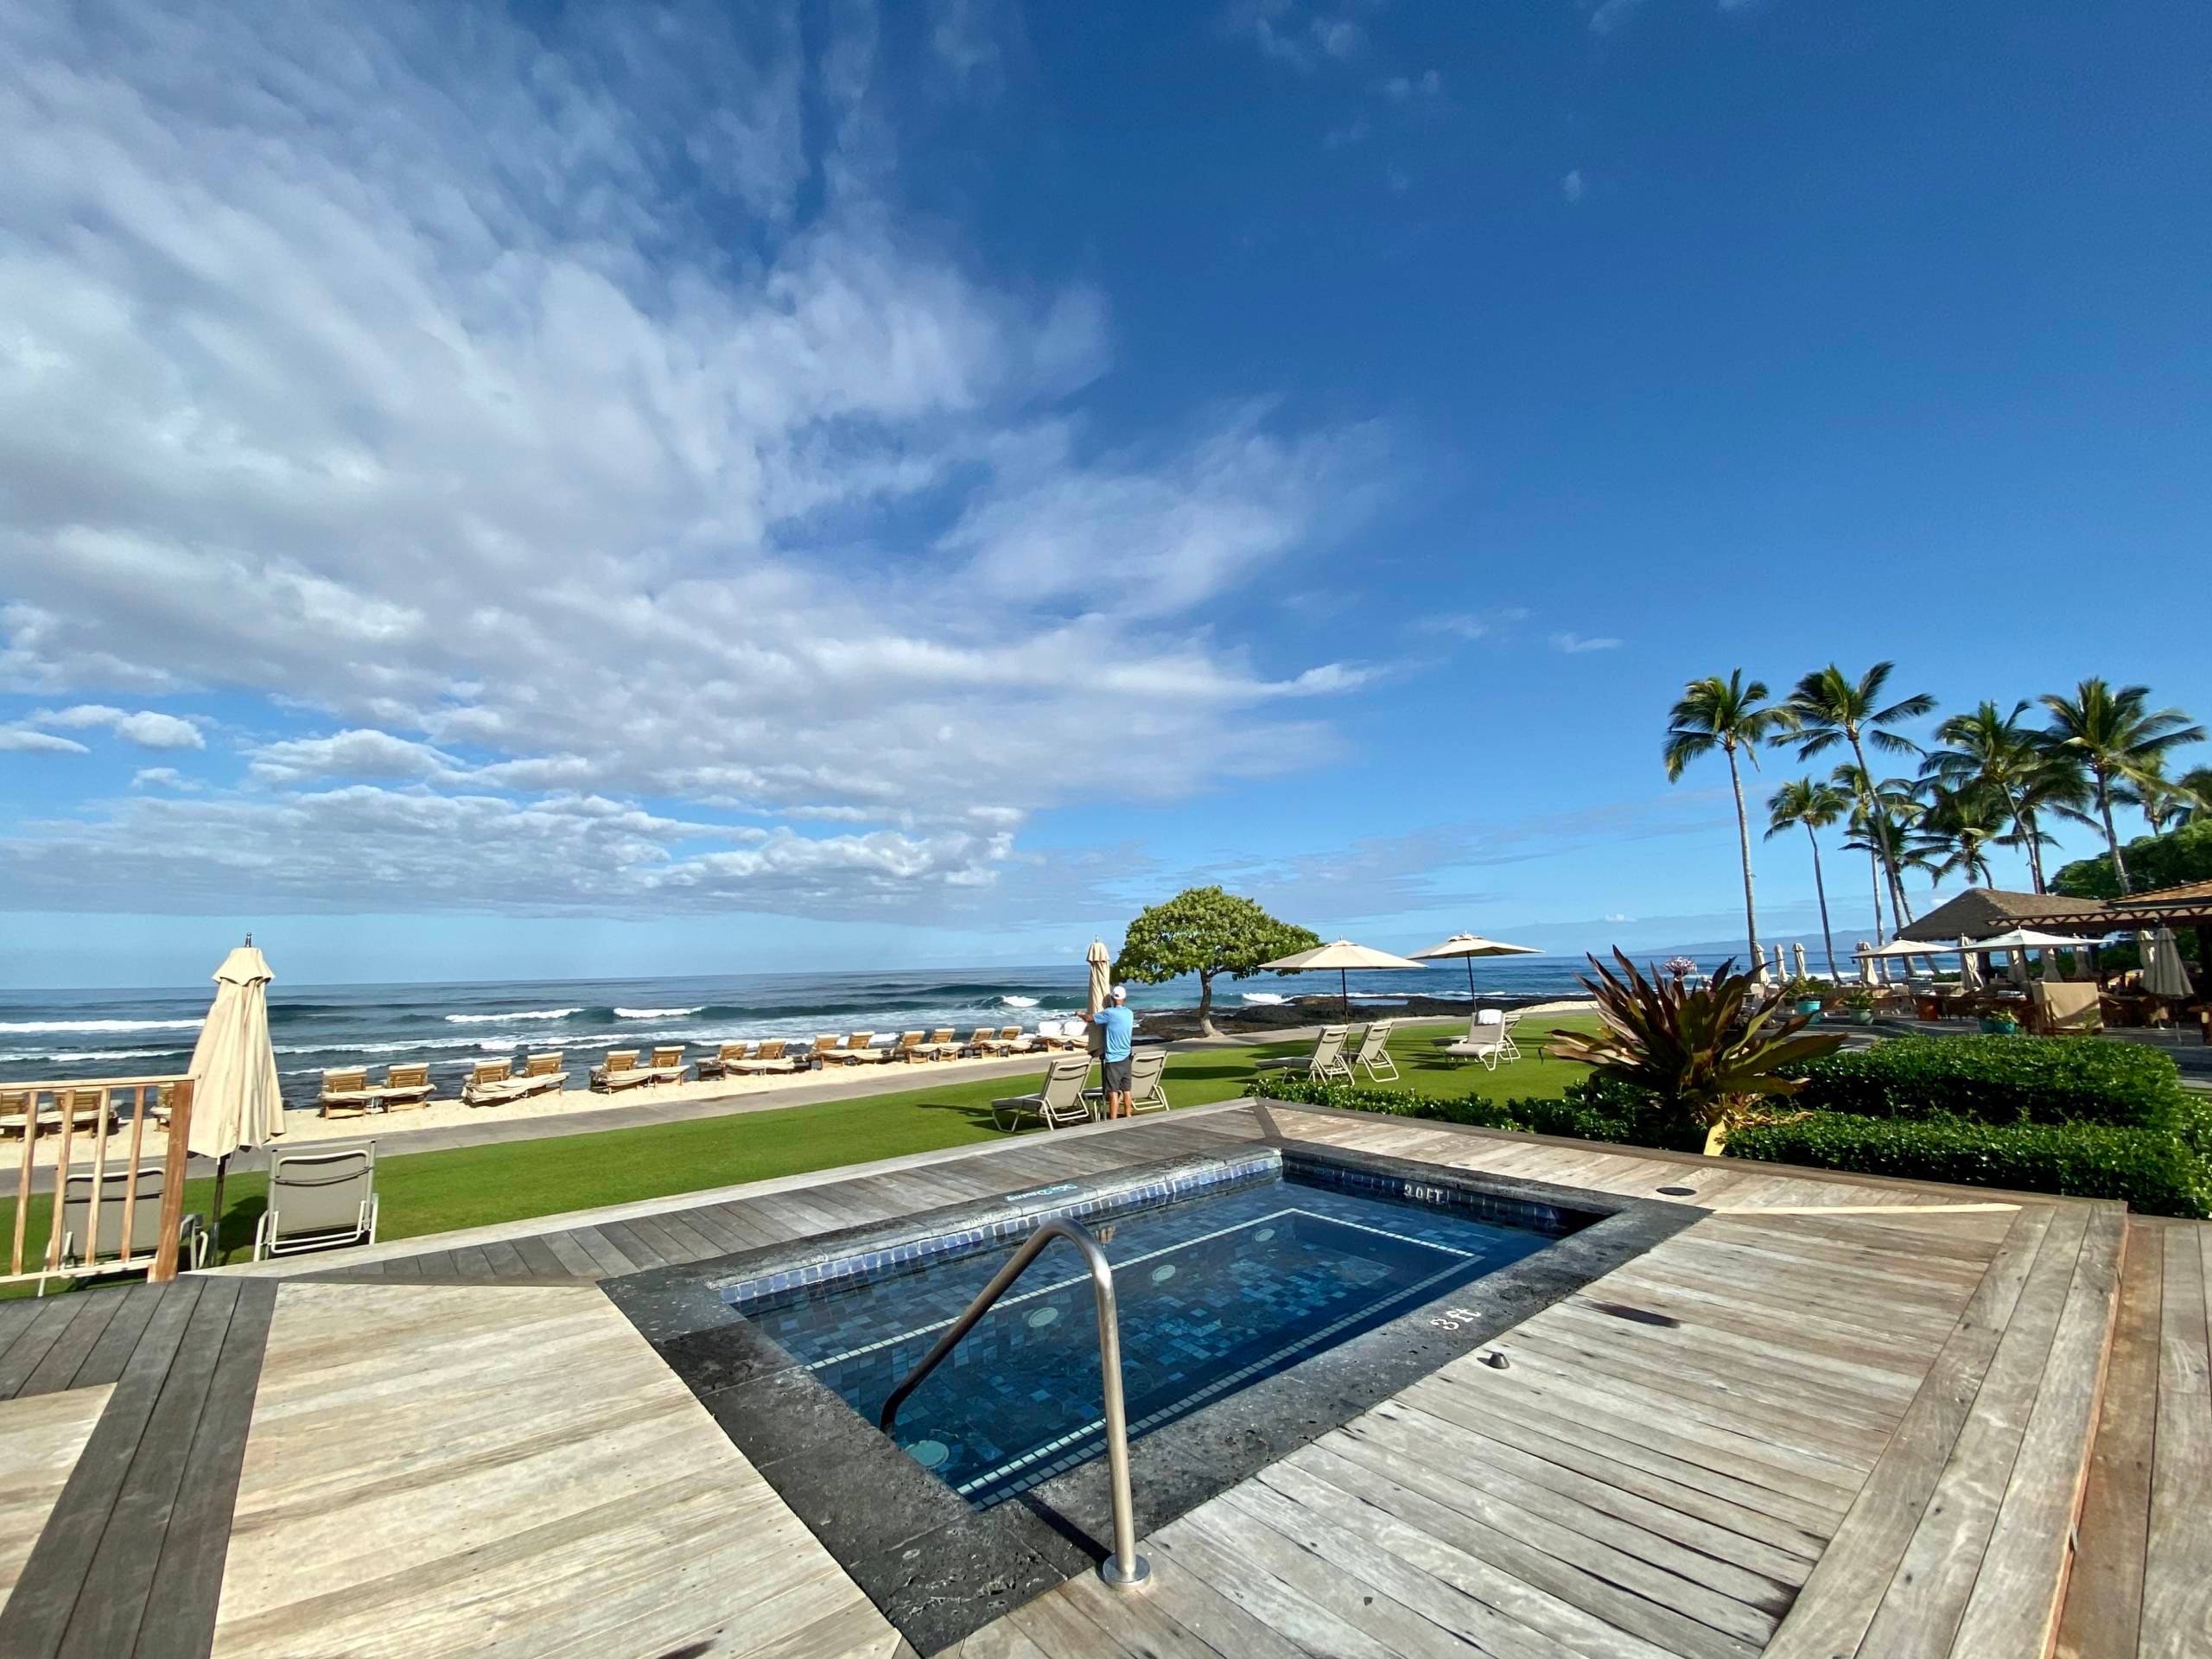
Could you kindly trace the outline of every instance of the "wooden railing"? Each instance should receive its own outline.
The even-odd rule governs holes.
[[[22,1135],[8,1278],[76,1276],[145,1268],[150,1283],[173,1280],[177,1269],[194,1082],[188,1076],[175,1076],[0,1084],[0,1131]],[[143,1149],[148,1123],[157,1113],[167,1117],[156,1238],[150,1254],[133,1251]],[[33,1266],[27,1266],[28,1230],[37,1147],[41,1140],[57,1138],[47,1239]],[[102,1217],[108,1206],[108,1163],[118,1133],[118,1108],[129,1102],[128,1148],[123,1158],[118,1255],[98,1259]],[[86,1236],[65,1263],[66,1201],[71,1176],[90,1173],[83,1224]],[[73,1155],[87,1143],[92,1150],[89,1163],[73,1166]],[[88,1119],[91,1127],[79,1133],[80,1121]]]

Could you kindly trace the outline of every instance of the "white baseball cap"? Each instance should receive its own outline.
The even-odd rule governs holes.
[[[1126,985],[1116,985],[1112,988],[1110,994],[1112,1000],[1117,1001],[1125,1001],[1128,994]]]

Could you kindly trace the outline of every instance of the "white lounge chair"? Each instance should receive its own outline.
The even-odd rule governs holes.
[[[1353,1081],[1352,1074],[1343,1056],[1349,1027],[1339,1024],[1324,1028],[1312,1052],[1305,1056],[1262,1059],[1256,1063],[1256,1071],[1282,1071],[1300,1073],[1316,1080]]]
[[[60,1265],[67,1268],[109,1263],[117,1268],[149,1267],[159,1244],[161,1208],[165,1173],[163,1165],[149,1161],[132,1173],[119,1167],[102,1172],[96,1215],[91,1169],[69,1172],[64,1184]],[[210,1241],[200,1216],[186,1212],[179,1224],[179,1257],[193,1268],[205,1267]],[[126,1244],[122,1228],[127,1197],[135,1186],[135,1201],[131,1203],[131,1235]]]
[[[375,1156],[373,1141],[272,1152],[268,1175],[267,1206],[257,1227],[252,1259],[358,1243],[376,1243],[378,1206],[374,1181]]]
[[[1003,1131],[1012,1131],[1027,1118],[1041,1123],[1049,1129],[1089,1122],[1092,1116],[1082,1099],[1090,1069],[1088,1054],[1057,1056],[1050,1062],[1040,1088],[1032,1095],[994,1100],[992,1103],[994,1123]]]
[[[1395,1023],[1391,1019],[1371,1023],[1365,1030],[1351,1062],[1351,1071],[1355,1074],[1363,1066],[1372,1080],[1396,1081],[1400,1075],[1387,1048],[1388,1039]]]
[[[1512,1028],[1518,1017],[1506,1018],[1494,1009],[1479,1011],[1471,1021],[1467,1036],[1440,1044],[1446,1056],[1457,1058],[1471,1058],[1479,1061],[1488,1070],[1494,1071],[1501,1062],[1519,1059],[1521,1054],[1513,1040]]]
[[[1162,1082],[1168,1056],[1165,1048],[1149,1047],[1132,1052],[1129,1090],[1132,1114],[1166,1111],[1170,1109]],[[1091,1109],[1093,1116],[1103,1119],[1105,1112],[1103,1085],[1084,1090],[1083,1098]],[[1084,1058],[1088,1072],[1088,1055]]]

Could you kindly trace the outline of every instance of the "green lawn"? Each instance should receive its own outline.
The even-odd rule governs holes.
[[[668,1124],[388,1158],[378,1168],[381,1238],[397,1239],[665,1196],[1002,1138],[991,1124],[988,1103],[1010,1088],[1004,1077],[926,1086],[893,1094]],[[1444,1027],[1413,1027],[1395,1034],[1390,1047],[1402,1075],[1395,1087],[1434,1096],[1556,1096],[1583,1068],[1540,1057],[1542,1033],[1556,1027],[1585,1027],[1582,1016],[1523,1023],[1525,1058],[1490,1073],[1476,1065],[1446,1063],[1433,1046]],[[1175,1107],[1202,1104],[1241,1095],[1259,1057],[1304,1052],[1304,1043],[1179,1054],[1169,1062],[1166,1089]],[[241,1173],[227,1180],[219,1241],[221,1260],[245,1261],[266,1193],[262,1175]],[[212,1179],[188,1182],[185,1206],[205,1215],[213,1198]],[[45,1236],[48,1198],[34,1199],[29,1234],[34,1246]],[[14,1204],[0,1204],[0,1237],[12,1234]]]

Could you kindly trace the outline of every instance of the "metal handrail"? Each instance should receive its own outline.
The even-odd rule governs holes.
[[[1055,1237],[1067,1240],[1082,1254],[1092,1281],[1098,1335],[1111,1491],[1114,1550],[1097,1569],[1103,1580],[1118,1588],[1132,1588],[1149,1578],[1149,1563],[1136,1552],[1116,1296],[1112,1268],[1096,1237],[1081,1224],[1063,1217],[1044,1222],[886,1400],[878,1423],[884,1433],[890,1433],[902,1402],[926,1379]]]

